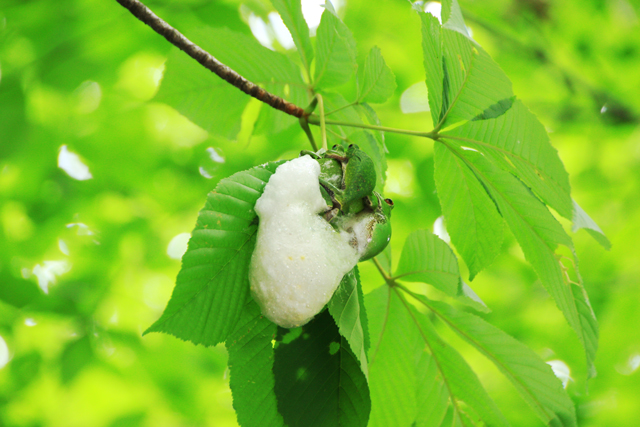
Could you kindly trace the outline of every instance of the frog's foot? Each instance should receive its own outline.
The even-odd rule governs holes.
[[[328,222],[330,222],[334,219],[335,219],[339,212],[339,210],[338,208],[334,208],[326,211],[323,215],[324,219]]]

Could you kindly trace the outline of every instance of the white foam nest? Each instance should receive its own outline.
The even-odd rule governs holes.
[[[331,298],[343,276],[355,266],[359,257],[358,251],[349,245],[352,236],[346,233],[338,233],[319,214],[329,209],[320,193],[318,177],[320,173],[320,167],[317,161],[307,155],[287,162],[279,166],[266,185],[264,192],[255,205],[255,210],[260,219],[256,245],[251,261],[250,272],[251,293],[266,317],[280,326],[287,328],[301,326],[313,318]]]

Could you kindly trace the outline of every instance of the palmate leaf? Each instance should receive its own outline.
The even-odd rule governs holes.
[[[411,295],[431,310],[464,339],[475,347],[497,366],[500,370],[514,385],[523,398],[532,408],[543,422],[548,425],[561,426],[573,426],[577,425],[573,403],[564,389],[561,382],[554,374],[549,365],[545,363],[528,347],[482,319],[472,314],[459,311],[446,304],[412,293]]]
[[[325,4],[325,9],[316,33],[316,57],[314,79],[314,88],[323,89],[334,87],[346,83],[353,75],[357,69],[356,56],[356,43],[351,32],[337,15],[331,3],[327,0]]]
[[[598,336],[598,325],[585,292],[581,285],[570,285],[566,280],[561,263],[554,253],[559,244],[572,248],[572,241],[558,222],[539,199],[513,175],[492,164],[482,153],[448,145],[450,151],[470,168],[495,202],[521,247],[526,258],[533,267],[542,283],[554,299],[570,325],[578,336],[584,347],[591,376],[595,374],[594,362]]]
[[[368,374],[368,369],[367,352],[370,346],[368,327],[368,323],[360,281],[359,272],[356,265],[353,270],[346,274],[328,304],[328,308],[329,312],[334,319],[342,336],[347,339],[352,351],[360,363],[361,368],[366,377]]]
[[[167,103],[205,130],[229,138],[235,138],[240,128],[242,112],[251,98],[200,65],[181,51],[175,50],[170,56],[166,65],[166,70],[156,100]],[[224,28],[205,28],[189,36],[192,40],[219,60],[249,80],[259,85],[268,91],[297,105],[306,105],[308,99],[299,68],[283,55],[265,48],[254,39],[243,34]],[[296,119],[272,108],[264,106],[260,111],[256,128],[257,132],[278,132],[296,123]]]
[[[275,378],[275,391],[278,401],[278,409],[288,427],[367,427],[371,405],[367,380],[361,369],[358,361],[346,340],[340,333],[331,315],[326,309],[304,326],[294,329],[278,328],[278,334],[275,350],[273,371]]]
[[[257,232],[257,216],[254,210],[255,203],[262,193],[267,182],[281,162],[270,163],[237,173],[221,181],[209,195],[205,207],[201,210],[187,250],[182,259],[182,268],[178,275],[172,296],[162,316],[144,332],[164,332],[194,343],[208,346],[223,342],[235,326],[249,293],[248,270]]]
[[[238,424],[243,427],[284,427],[284,422],[277,408],[277,401],[274,389],[275,382],[273,373],[274,353],[272,342],[277,332],[277,325],[263,317],[258,306],[253,299],[249,299],[243,309],[242,313],[234,331],[229,336],[225,344],[229,355],[228,363],[230,371],[230,385],[233,395],[233,405],[237,415]]]
[[[495,219],[495,207],[504,218],[521,246],[526,257],[582,342],[591,374],[597,345],[597,322],[581,285],[569,285],[565,280],[562,267],[555,255],[558,244],[572,248],[572,241],[542,202],[546,203],[566,218],[571,218],[574,210],[570,195],[568,176],[542,125],[512,94],[510,82],[496,64],[467,34],[456,0],[444,1],[444,25],[440,25],[436,18],[421,13],[423,28],[423,44],[430,100],[437,139],[444,147],[436,148],[436,169],[445,172],[438,176],[439,195],[447,221],[453,224],[450,230],[452,241],[470,267],[472,275],[487,265],[493,258],[496,248],[491,246],[482,235],[470,236],[463,232],[462,224],[455,219],[453,208],[462,199],[474,213],[480,212]],[[471,223],[466,225],[473,231],[480,230],[486,237],[489,226],[478,223],[483,216],[467,215]],[[482,195],[480,187],[484,188],[486,195]],[[473,244],[480,251],[474,253]],[[454,185],[462,181],[467,185]]]
[[[480,383],[476,375],[457,352],[440,338],[425,315],[406,302],[397,287],[384,286],[366,295],[365,299],[371,323],[372,345],[370,352],[370,380],[372,401],[371,426],[404,426],[435,425],[444,415],[448,401],[453,403],[456,417],[461,417],[460,401],[464,402],[489,426],[507,426],[508,423]],[[434,384],[419,383],[417,378],[436,379]],[[463,416],[462,425],[469,426],[474,425],[465,421]],[[438,372],[433,372],[434,366]]]

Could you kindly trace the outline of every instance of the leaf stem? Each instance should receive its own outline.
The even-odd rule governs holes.
[[[439,136],[437,132],[432,131],[428,132],[415,131],[374,125],[338,121],[330,120],[325,120],[326,125],[331,125],[351,127],[394,133],[429,138],[435,140],[437,140]],[[308,123],[316,125],[320,125],[320,120],[318,116],[311,114],[308,119]]]
[[[326,150],[328,149],[327,144],[326,126],[325,119],[324,105],[322,95],[316,94],[316,98],[317,98],[320,111],[320,124],[322,144],[322,148]]]
[[[261,101],[278,110],[295,117],[300,118],[304,115],[304,110],[300,107],[285,100],[269,92],[243,77],[235,71],[221,62],[187,38],[177,30],[156,15],[146,6],[138,0],[115,0],[141,21],[146,24],[172,44],[183,51],[203,66],[245,93]]]

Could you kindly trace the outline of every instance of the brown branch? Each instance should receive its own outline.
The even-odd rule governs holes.
[[[246,79],[230,68],[220,62],[210,54],[192,42],[177,30],[156,15],[148,8],[138,0],[116,0],[136,17],[170,42],[194,59],[203,66],[245,93],[263,102],[276,109],[298,118],[306,115],[303,109],[267,91]]]

